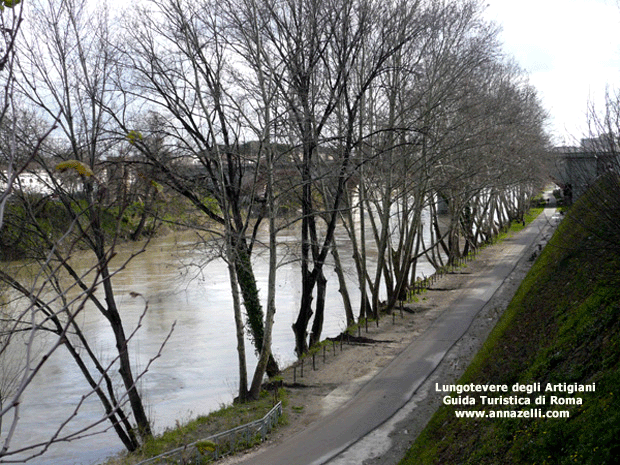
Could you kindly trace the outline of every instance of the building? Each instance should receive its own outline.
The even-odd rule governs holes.
[[[603,174],[610,171],[620,172],[620,160],[617,142],[610,135],[606,134],[595,138],[582,139],[580,146],[573,146],[555,147],[554,152],[554,166],[551,175],[554,181],[563,191],[565,199],[570,203],[579,197]]]
[[[48,173],[41,169],[36,169],[34,168],[25,170],[18,176],[13,185],[13,190],[31,194],[39,194],[48,195],[52,193],[51,183],[51,179]],[[7,170],[3,169],[0,175],[0,191],[6,191],[7,187]]]

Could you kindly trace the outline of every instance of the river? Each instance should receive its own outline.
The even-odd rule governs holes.
[[[148,302],[148,308],[138,332],[130,344],[131,355],[137,369],[143,368],[157,352],[174,323],[175,328],[160,356],[151,366],[139,384],[156,432],[229,403],[237,393],[238,372],[235,331],[227,269],[222,260],[214,260],[200,272],[194,267],[187,267],[187,263],[200,261],[205,253],[193,247],[194,237],[188,233],[157,238],[151,242],[145,252],[138,255],[112,279],[126,329],[134,327]],[[60,422],[70,415],[88,387],[79,371],[63,350],[59,350],[49,360],[26,392],[23,400],[16,444],[27,444],[48,439]],[[278,235],[282,263],[277,272],[277,310],[273,332],[273,353],[282,367],[295,361],[292,325],[296,317],[301,293],[299,263],[283,256],[288,244],[295,244],[299,235],[294,229]],[[113,432],[107,431],[77,441],[54,445],[42,456],[27,463],[50,465],[98,463],[123,450],[122,445]],[[327,263],[328,289],[323,337],[336,336],[346,327],[346,320],[333,264]],[[113,353],[114,342],[106,321],[95,309],[87,308],[80,316],[80,321],[94,347],[104,360],[109,360]],[[359,299],[350,244],[345,236],[337,236],[343,268],[347,271],[351,296],[355,312],[359,307]],[[97,399],[91,396],[84,403],[68,430],[98,420],[103,410]],[[254,258],[255,270],[262,299],[266,298],[267,280],[267,252],[257,250]],[[115,263],[120,263],[136,248],[135,244],[119,246]],[[256,360],[249,340],[246,347],[248,358],[248,371],[252,373]],[[433,269],[426,263],[418,265],[418,273],[429,275]],[[376,255],[369,251],[370,269],[376,262]],[[129,293],[139,293],[142,297],[132,298]]]

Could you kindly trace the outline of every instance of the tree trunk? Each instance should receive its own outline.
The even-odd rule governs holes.
[[[332,250],[332,255],[334,259],[335,263],[335,270],[337,274],[339,283],[339,291],[342,297],[347,322],[347,326],[354,324],[355,320],[352,307],[350,298],[347,287],[346,281],[339,256],[339,254],[336,245]]]
[[[273,371],[278,372],[277,366],[270,366],[270,362],[276,363],[271,353],[272,331],[276,307],[275,303],[276,289],[277,249],[277,229],[275,220],[277,212],[273,191],[274,181],[273,153],[268,146],[267,161],[268,165],[267,170],[267,203],[269,210],[269,263],[268,280],[267,303],[267,312],[265,322],[264,337],[261,349],[251,385],[249,394],[249,398],[256,399],[259,397],[263,376],[266,371],[271,378]],[[269,114],[267,112],[266,121],[269,122]]]
[[[304,276],[302,283],[302,297],[299,314],[295,322],[292,327],[295,337],[295,351],[300,358],[308,350],[307,333],[307,328],[313,312],[311,308],[311,304],[313,299],[312,294],[312,290],[314,287],[310,276]]]
[[[98,261],[98,265],[102,280],[106,304],[106,308],[103,313],[109,322],[115,338],[115,342],[119,360],[119,373],[122,379],[130,404],[140,438],[144,441],[152,437],[152,430],[144,408],[141,396],[139,392],[132,372],[126,335],[123,326],[121,317],[116,303],[108,265],[108,258],[105,253],[105,236],[101,226],[101,214],[100,207],[102,198],[93,199],[92,185],[86,184],[87,198],[91,198],[89,204],[93,206],[91,212],[91,224],[94,236],[93,251]]]
[[[246,311],[247,320],[256,353],[260,354],[262,350],[265,336],[264,320],[264,315],[259,295],[255,277],[245,241],[241,240],[236,243],[235,268],[237,279]],[[277,363],[270,353],[267,368],[267,373],[270,377],[275,375],[280,371]]]
[[[309,345],[311,347],[320,342],[324,318],[325,304],[325,300],[327,285],[327,280],[321,270],[318,275],[316,287],[317,287],[317,298],[316,311],[313,322]]]
[[[138,433],[142,439],[144,441],[152,436],[151,426],[147,416],[132,372],[126,337],[118,309],[115,301],[107,264],[105,261],[101,269],[107,307],[107,317],[110,323],[115,337],[116,345],[119,357],[119,371],[128,395],[134,418],[137,424]]]
[[[237,348],[238,359],[239,379],[239,390],[238,401],[245,402],[248,397],[247,374],[247,367],[245,349],[244,327],[239,296],[239,289],[237,285],[239,281],[236,272],[236,267],[231,263],[228,264],[229,278],[231,283],[233,303],[234,317],[236,330]]]

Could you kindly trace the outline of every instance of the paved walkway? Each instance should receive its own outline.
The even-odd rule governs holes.
[[[449,349],[465,334],[476,316],[514,269],[519,261],[545,231],[554,209],[547,210],[503,247],[501,259],[472,275],[455,300],[453,306],[445,310],[421,336],[416,339],[379,373],[359,390],[357,394],[344,405],[299,433],[240,462],[249,465],[317,465],[327,463],[394,416],[414,395],[416,391],[441,363]]]

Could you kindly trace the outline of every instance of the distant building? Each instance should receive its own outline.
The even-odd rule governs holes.
[[[555,183],[562,188],[565,197],[569,203],[581,196],[604,172],[614,171],[619,172],[620,162],[618,147],[618,141],[606,133],[596,138],[582,139],[580,146],[569,146],[555,147],[554,152],[555,157],[552,177]]]
[[[48,195],[52,193],[51,183],[51,179],[48,173],[41,169],[36,169],[28,169],[22,172],[15,181],[13,187],[14,191],[19,191],[31,194],[41,194]],[[7,188],[7,170],[3,169],[0,178],[0,190],[4,192]]]

